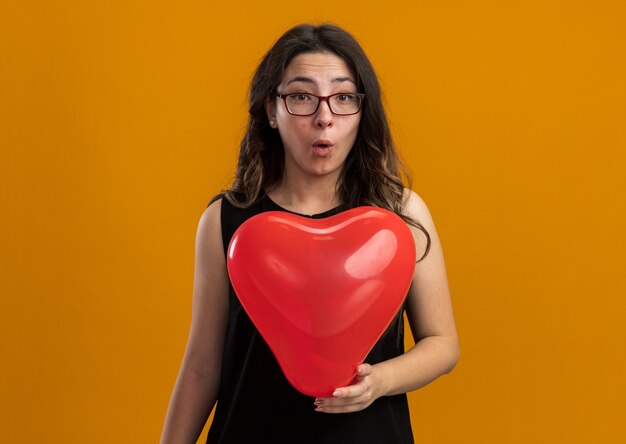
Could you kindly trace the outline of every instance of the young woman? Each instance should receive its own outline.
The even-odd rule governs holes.
[[[288,31],[273,45],[259,66],[251,83],[248,127],[241,143],[236,179],[230,189],[212,199],[200,219],[197,234],[192,320],[187,347],[167,413],[161,443],[195,443],[216,401],[217,406],[207,443],[400,443],[413,442],[406,392],[420,388],[453,369],[460,355],[441,246],[428,208],[418,195],[403,185],[404,172],[396,153],[384,111],[376,74],[360,46],[350,34],[334,25],[300,25]],[[288,383],[271,351],[243,309],[229,281],[224,255],[234,231],[248,218],[265,211],[286,211],[313,218],[324,218],[364,204],[391,210],[405,220],[413,232],[418,256],[412,284],[402,308],[357,371],[354,384],[337,388],[331,397],[315,399],[301,394]],[[406,312],[416,344],[404,353],[402,314]]]

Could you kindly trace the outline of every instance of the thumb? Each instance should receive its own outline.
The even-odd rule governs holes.
[[[372,371],[372,367],[370,364],[364,363],[357,367],[357,377],[360,379],[365,376],[369,375]]]

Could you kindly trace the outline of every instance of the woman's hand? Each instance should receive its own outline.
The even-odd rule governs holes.
[[[350,386],[338,388],[333,392],[333,396],[328,398],[316,398],[314,403],[316,407],[315,411],[327,413],[343,413],[360,411],[366,408],[384,394],[383,383],[384,379],[373,365],[363,363],[357,369],[356,382]]]

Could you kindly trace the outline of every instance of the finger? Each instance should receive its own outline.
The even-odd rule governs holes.
[[[315,410],[319,412],[331,414],[346,413],[355,412],[363,410],[365,406],[360,404],[358,405],[343,406],[327,407],[320,407]]]
[[[341,406],[357,404],[369,400],[370,396],[369,385],[367,380],[366,380],[352,386],[342,388],[335,390],[333,397],[323,398],[316,398],[314,404],[317,406]]]
[[[356,370],[356,378],[354,383],[349,386],[336,388],[333,393],[333,397],[359,396],[364,390],[360,389],[360,384],[365,377],[371,375],[373,367],[369,364],[364,363],[358,366]],[[365,390],[370,387],[366,386]],[[356,387],[356,390],[352,390]]]
[[[336,389],[333,393],[333,397],[329,399],[334,399],[353,398],[361,396],[366,393],[369,388],[368,380],[361,380],[357,383],[349,386]]]
[[[373,366],[364,363],[358,366],[356,370],[356,383],[346,387],[340,387],[335,390],[332,397],[320,398],[316,398],[315,403],[316,411],[328,413],[342,413],[359,411],[365,408],[372,402],[371,395],[371,381],[368,377],[372,374]]]
[[[325,413],[342,413],[359,411],[365,409],[371,402],[368,400],[360,398],[358,402],[356,402],[357,397],[352,400],[348,399],[334,400],[334,402],[320,405],[316,406],[315,411]]]
[[[356,398],[347,398],[339,399],[321,400],[315,404],[316,408],[321,408],[325,409],[332,408],[340,408],[352,406],[356,406],[368,402],[369,398],[365,397],[358,397]]]
[[[371,374],[373,369],[373,368],[370,364],[364,363],[357,367],[356,375],[358,379],[362,379],[362,378]]]
[[[372,366],[365,363],[358,366],[356,370],[357,378],[358,382],[346,387],[340,387],[334,390],[332,397],[318,398],[315,399],[314,404],[318,407],[322,405],[329,406],[339,406],[353,405],[361,403],[366,399],[358,399],[367,394],[372,385],[366,377],[372,373]]]

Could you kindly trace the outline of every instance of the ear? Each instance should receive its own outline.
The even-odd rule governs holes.
[[[276,100],[271,100],[268,96],[265,100],[265,107],[269,122],[271,128],[277,128],[276,119]]]

